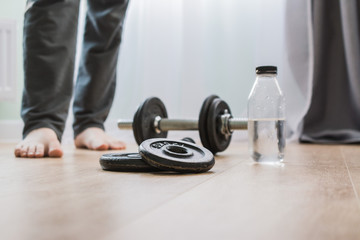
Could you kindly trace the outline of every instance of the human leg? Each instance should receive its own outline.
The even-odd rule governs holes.
[[[116,79],[116,69],[124,19],[128,3],[128,0],[108,0],[102,1],[92,0],[88,0],[88,11],[86,17],[84,40],[83,44],[81,60],[78,76],[75,88],[75,96],[73,109],[75,118],[73,126],[74,128],[75,146],[99,150],[108,149],[121,149],[125,148],[125,144],[105,134],[104,129],[104,122],[107,117],[111,107],[115,91]]]
[[[28,0],[26,11],[24,17],[24,35],[23,39],[24,55],[24,88],[21,115],[24,121],[23,140],[15,149],[15,156],[21,157],[61,156],[62,154],[60,143],[66,120],[69,105],[72,94],[73,76],[76,42],[79,0]],[[50,146],[56,146],[54,155],[51,150]],[[39,148],[40,152],[33,148]]]

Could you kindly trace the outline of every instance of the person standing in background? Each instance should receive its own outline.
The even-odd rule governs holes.
[[[73,91],[73,81],[80,0],[28,0],[25,11],[23,44],[24,68],[24,85],[21,115],[24,122],[23,139],[15,148],[15,157],[61,157],[63,153],[61,146],[61,140]],[[73,125],[75,146],[79,148],[85,148],[93,150],[122,149],[126,147],[124,143],[106,134],[104,130],[104,123],[110,110],[115,92],[116,78],[116,69],[123,25],[128,4],[128,0],[87,0],[87,10],[79,70],[75,86],[73,107],[74,121]]]

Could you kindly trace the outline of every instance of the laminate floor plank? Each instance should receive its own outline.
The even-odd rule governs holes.
[[[349,173],[349,175],[353,184],[354,190],[358,200],[359,207],[360,209],[360,147],[356,145],[350,145],[346,146],[342,146],[342,151]]]

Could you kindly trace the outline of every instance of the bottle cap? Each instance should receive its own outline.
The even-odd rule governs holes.
[[[256,74],[277,74],[277,67],[275,66],[260,66],[256,67]]]

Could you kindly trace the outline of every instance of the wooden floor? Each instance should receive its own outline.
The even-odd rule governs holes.
[[[200,174],[146,173],[127,173],[109,172],[101,170],[99,163],[99,157],[106,152],[96,152],[84,150],[76,150],[71,146],[65,146],[65,156],[61,159],[22,159],[13,157],[14,144],[0,144],[0,239],[115,239],[290,239],[360,239],[360,145],[301,145],[291,142],[287,147],[284,165],[264,165],[256,164],[249,159],[245,142],[233,143],[230,147],[216,158],[216,163],[211,172]],[[136,152],[137,147],[133,145],[128,147],[128,152]]]

